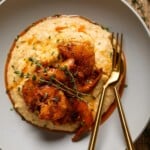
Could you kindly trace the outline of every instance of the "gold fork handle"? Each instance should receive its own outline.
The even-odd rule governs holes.
[[[128,127],[127,123],[123,109],[122,105],[120,101],[120,100],[116,86],[114,86],[115,93],[117,102],[118,110],[121,122],[121,123],[125,137],[127,145],[127,149],[130,150],[135,150],[131,137]]]
[[[102,93],[100,97],[99,103],[98,104],[97,111],[95,119],[95,122],[91,136],[88,150],[94,150],[96,141],[97,135],[99,128],[100,123],[102,115],[102,110],[104,99],[106,87],[104,86],[103,85]]]

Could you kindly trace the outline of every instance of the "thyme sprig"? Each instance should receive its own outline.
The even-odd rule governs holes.
[[[94,98],[92,95],[86,93],[80,92],[76,89],[73,89],[69,87],[55,78],[52,79],[59,85],[70,91],[75,94],[79,96],[90,96],[91,97],[92,96]]]
[[[65,92],[71,96],[79,99],[80,100],[81,100],[85,101],[83,97],[86,96],[90,97],[94,99],[96,98],[93,95],[85,93],[78,91],[76,84],[74,75],[73,74],[68,68],[67,66],[62,67],[58,67],[58,69],[63,70],[67,77],[68,76],[70,79],[70,81],[72,84],[73,85],[72,88],[68,86],[62,82],[58,80],[55,76],[55,74],[51,76],[50,76],[49,80],[42,78],[37,78],[36,75],[32,75],[28,73],[26,73],[26,74],[20,71],[16,70],[14,66],[11,67],[14,69],[14,73],[20,77],[23,78],[31,78],[33,81],[36,80],[38,81],[36,82],[43,83],[54,86],[55,87],[60,90],[64,91]],[[31,57],[28,58],[28,59],[31,63],[32,66],[33,64],[44,69],[44,72],[47,72],[47,68],[45,69],[43,65],[37,60]]]
[[[95,99],[95,97],[90,94],[85,93],[81,92],[78,91],[77,88],[74,76],[71,71],[66,67],[68,66],[63,66],[65,67],[59,68],[64,71],[66,75],[67,75],[71,78],[71,82],[73,85],[73,89],[68,87],[67,86],[56,79],[55,78],[56,82],[60,83],[58,84],[62,84],[62,85],[67,87],[68,89],[69,90],[70,90],[75,93],[77,94],[75,95],[82,96],[89,96]]]
[[[81,100],[85,100],[83,98],[83,96],[89,96],[93,98],[96,98],[90,94],[80,92],[76,90],[69,87],[55,78],[56,77],[52,76],[51,75],[50,80],[46,80],[42,78],[41,78],[38,80],[42,83],[45,83],[49,85],[51,85],[57,88],[58,89],[62,90],[63,91],[72,96]]]
[[[63,66],[65,67],[61,67],[60,69],[65,72],[66,75],[70,77],[71,81],[71,82],[73,85],[73,89],[77,90],[76,83],[75,84],[75,79],[72,73],[67,67],[68,66]]]
[[[68,88],[65,88],[66,86],[65,87],[61,85],[60,85],[57,83],[55,83],[51,80],[46,80],[42,78],[41,78],[38,80],[42,83],[45,83],[49,85],[51,85],[55,87],[60,90],[61,90],[65,92],[73,97],[75,97],[81,100],[85,100],[83,98],[73,92],[72,93],[71,87],[69,91]]]

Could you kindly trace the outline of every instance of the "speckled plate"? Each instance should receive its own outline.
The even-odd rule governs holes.
[[[18,115],[11,109],[12,105],[8,97],[5,92],[4,75],[4,68],[7,55],[13,41],[17,35],[19,33],[25,28],[37,20],[46,16],[50,16],[56,14],[75,14],[84,16],[107,27],[112,31],[117,32],[122,32],[124,35],[124,44],[123,46],[127,61],[127,78],[126,83],[128,86],[124,91],[122,101],[126,116],[133,140],[134,140],[138,137],[145,127],[150,117],[150,93],[149,89],[150,81],[150,43],[149,32],[144,23],[131,8],[129,8],[128,4],[123,1],[118,0],[114,1],[106,0],[29,0],[6,0],[0,7],[0,149],[5,150],[64,150],[87,150],[89,140],[89,136],[74,144],[71,140],[71,134],[68,134],[44,131],[29,124],[21,120],[19,115]],[[125,143],[117,109],[116,109],[112,115],[102,125],[99,132],[96,146],[96,150],[121,150],[125,149]]]

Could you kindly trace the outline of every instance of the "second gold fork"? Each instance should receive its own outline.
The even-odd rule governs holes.
[[[116,98],[117,106],[118,110],[121,123],[125,138],[127,146],[127,149],[130,150],[135,150],[131,137],[127,123],[123,108],[121,102],[118,92],[117,88],[117,84],[116,82],[114,86],[113,86]],[[121,58],[121,55],[120,58],[118,65],[118,70],[120,73],[120,78],[121,76],[121,75],[125,73],[125,66],[123,65],[124,57]],[[121,37],[120,46],[118,47],[120,52],[121,50],[122,52],[122,44],[123,36]],[[118,39],[118,36],[117,37]]]
[[[104,101],[105,93],[106,90],[108,86],[114,83],[118,82],[120,75],[119,69],[119,65],[121,60],[121,51],[118,51],[119,43],[120,45],[118,37],[119,34],[117,32],[117,36],[115,44],[114,43],[114,34],[112,34],[111,42],[113,47],[113,63],[112,72],[109,78],[103,87],[102,90],[101,96],[99,101],[96,115],[95,120],[95,122],[91,137],[88,150],[94,150],[95,145],[98,131],[99,127],[99,124],[101,120],[102,114],[102,109]],[[121,38],[122,40],[122,35]]]

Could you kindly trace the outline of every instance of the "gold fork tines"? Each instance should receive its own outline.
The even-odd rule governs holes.
[[[101,120],[102,114],[102,109],[104,101],[105,92],[108,86],[112,84],[117,82],[119,80],[120,74],[120,67],[121,55],[122,51],[120,50],[123,49],[118,47],[120,47],[119,45],[121,44],[122,47],[122,36],[121,35],[121,40],[120,40],[121,42],[119,42],[119,35],[117,32],[116,41],[115,38],[114,33],[112,33],[112,37],[111,41],[113,48],[113,63],[112,72],[109,78],[105,84],[104,85],[102,89],[102,91],[99,102],[98,103],[97,114],[96,112],[95,122],[91,136],[91,137],[88,150],[94,150],[95,145],[98,131],[99,127],[99,124]]]

